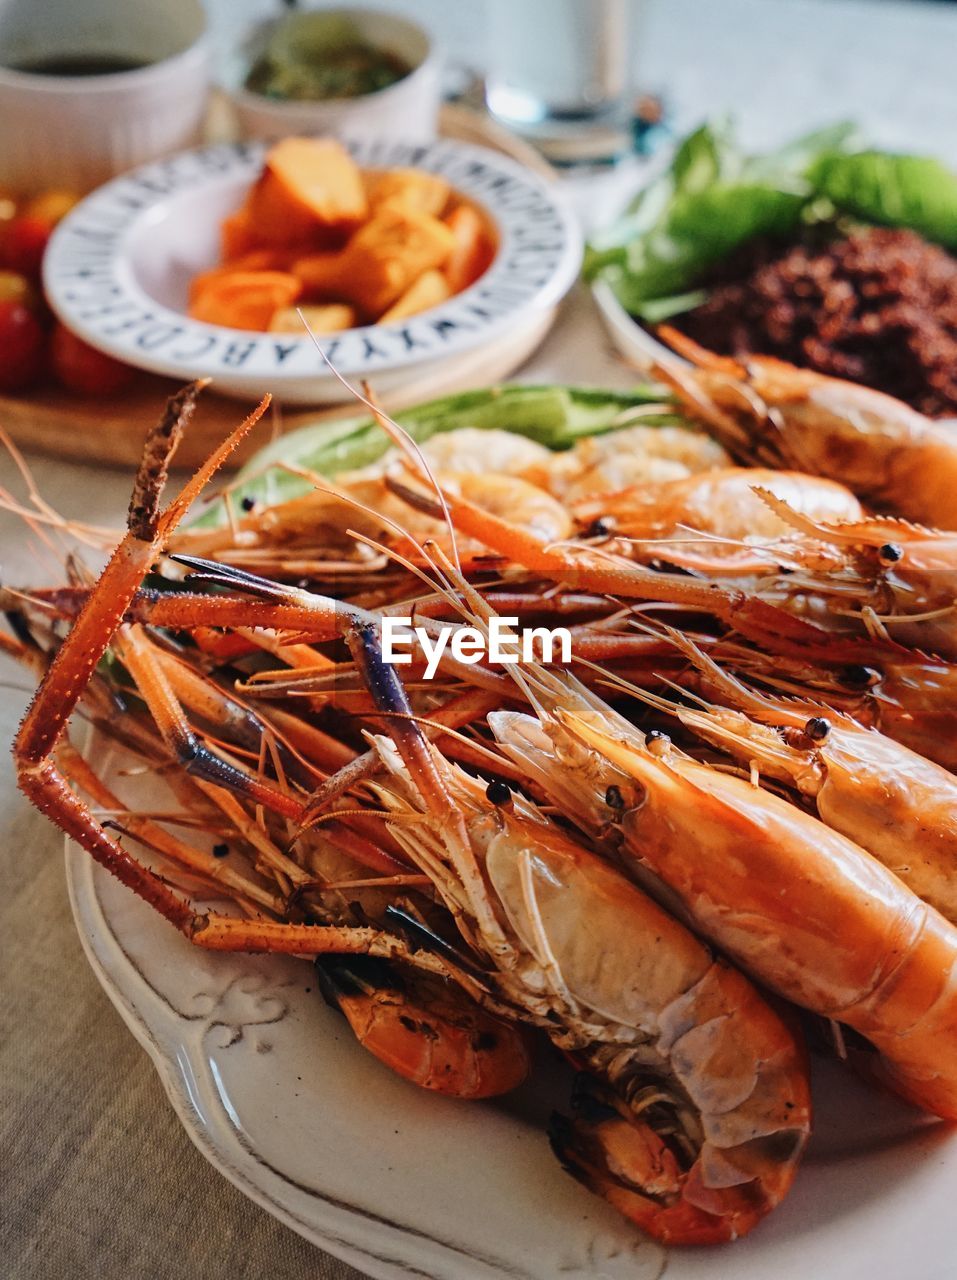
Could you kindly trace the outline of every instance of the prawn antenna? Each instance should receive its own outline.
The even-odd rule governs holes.
[[[369,409],[378,425],[401,451],[413,460],[419,472],[425,476],[438,498],[450,536],[455,565],[460,566],[454,526],[444,495],[421,448],[408,432],[390,416],[385,413],[372,395],[368,383],[363,383],[364,391],[359,391],[341,374],[323,349],[307,320],[301,308],[297,308],[297,314],[319,355],[332,374],[351,395]]]

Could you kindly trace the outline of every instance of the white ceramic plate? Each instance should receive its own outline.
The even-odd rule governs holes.
[[[220,222],[238,206],[262,167],[266,143],[240,143],[185,152],[112,181],[81,202],[58,226],[44,258],[44,286],[52,307],[67,326],[97,348],[138,367],[183,380],[211,375],[219,391],[254,398],[269,390],[288,403],[313,403],[345,399],[349,394],[332,378],[308,336],[253,333],[200,323],[185,315],[189,279],[218,261]],[[497,152],[454,141],[418,145],[391,141],[349,143],[352,153],[362,168],[416,167],[445,176],[455,189],[484,208],[500,234],[498,252],[489,269],[473,286],[438,307],[403,322],[360,328],[321,338],[322,349],[343,375],[353,379],[373,376],[381,394],[487,348],[518,351],[575,281],[581,261],[581,232],[559,194],[538,176]]]
[[[953,1212],[957,1186],[957,1134],[859,1083],[833,1063],[815,1062],[816,1133],[794,1190],[782,1207],[744,1241],[715,1250],[664,1249],[644,1241],[627,1223],[561,1171],[550,1152],[542,1127],[551,1108],[563,1105],[561,1081],[541,1083],[497,1104],[458,1102],[429,1094],[401,1081],[359,1047],[341,1018],[323,1004],[306,961],[206,953],[194,947],[71,844],[65,859],[74,916],[90,962],[106,991],[155,1064],[183,1126],[211,1163],[253,1199],[308,1239],[381,1280],[716,1280],[954,1280]],[[154,780],[113,780],[130,803],[167,808]],[[117,757],[98,743],[97,765],[109,772]]]
[[[643,371],[647,370],[650,359],[659,354],[672,362],[685,363],[679,356],[661,343],[629,314],[606,281],[600,280],[593,285],[592,292],[606,329],[615,347],[631,365]]]

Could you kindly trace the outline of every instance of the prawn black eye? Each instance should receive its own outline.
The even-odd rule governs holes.
[[[610,517],[598,517],[589,525],[586,531],[586,536],[597,537],[607,536],[614,531],[615,523],[614,519]]]
[[[611,810],[620,811],[624,809],[625,803],[621,790],[617,785],[612,784],[607,789],[605,795],[605,802]]]
[[[817,742],[823,741],[829,733],[831,727],[829,721],[822,717],[813,717],[807,721],[804,729],[805,733],[812,741]]]
[[[898,544],[888,542],[881,546],[878,551],[879,559],[884,563],[890,564],[898,562],[903,557],[903,548]]]
[[[246,512],[250,512],[257,506],[256,499],[248,495],[242,498],[241,503],[242,510]]]
[[[496,806],[503,806],[510,802],[512,795],[511,788],[504,782],[500,780],[494,780],[488,784],[486,791],[486,797],[489,802]]]
[[[881,682],[881,673],[874,668],[861,664],[851,664],[843,668],[839,677],[842,684],[853,689],[865,689],[874,687]]]

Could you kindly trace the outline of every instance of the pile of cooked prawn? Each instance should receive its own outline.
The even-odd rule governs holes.
[[[14,747],[22,790],[41,810],[194,943],[205,948],[314,957],[324,991],[368,1050],[416,1085],[468,1099],[505,1094],[529,1074],[535,1039],[548,1039],[578,1072],[568,1113],[551,1121],[551,1144],[570,1172],[655,1238],[676,1243],[724,1242],[747,1234],[789,1191],[812,1126],[804,1025],[829,1026],[850,1065],[927,1112],[957,1119],[957,533],[957,432],[880,394],[762,359],[744,367],[681,343],[683,352],[655,364],[688,425],[627,427],[557,453],[506,432],[460,430],[415,447],[381,414],[396,447],[376,466],[327,480],[283,504],[227,511],[218,527],[183,526],[185,513],[263,410],[254,412],[164,509],[160,502],[170,456],[195,407],[196,386],[177,395],[147,442],[124,536],[96,581],[74,561],[62,587],[3,591],[11,632],[2,647],[37,671],[40,686]],[[446,647],[430,682],[421,652],[400,668],[382,659],[382,618],[411,615],[428,632],[456,622],[486,630],[495,616],[571,629],[573,662],[463,663]],[[160,771],[178,811],[132,811],[65,732],[74,711]],[[28,518],[55,521],[39,500]]]

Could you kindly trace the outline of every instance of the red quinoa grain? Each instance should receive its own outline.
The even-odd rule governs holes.
[[[909,230],[868,229],[825,245],[797,245],[785,250],[762,241],[750,246],[711,276],[709,300],[671,323],[703,345],[724,355],[769,354],[808,368],[882,389],[932,416],[957,415],[957,259]]]

